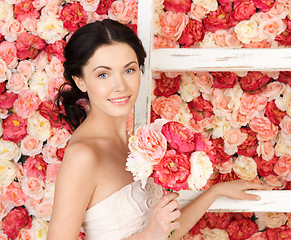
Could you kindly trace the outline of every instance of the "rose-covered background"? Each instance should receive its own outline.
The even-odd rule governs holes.
[[[62,51],[71,34],[80,27],[97,19],[110,18],[129,25],[136,31],[137,15],[137,0],[1,0],[0,5],[0,183],[0,239],[45,239],[52,208],[55,178],[66,146],[72,132],[65,123],[59,121],[53,107],[53,100],[59,86],[64,82],[62,64],[64,60]],[[290,189],[290,182],[286,181],[290,166],[290,76],[290,72],[272,73],[234,73],[224,72],[222,73],[154,73],[154,79],[158,87],[153,96],[152,119],[160,117],[179,120],[195,131],[203,131],[212,143],[211,150],[214,156],[214,167],[216,171],[208,186],[217,181],[223,181],[242,177],[261,179],[278,189]],[[208,0],[202,1],[156,0],[154,47],[284,47],[290,45],[290,26],[289,21],[290,9],[288,1],[226,1]],[[207,213],[187,236],[208,239],[227,239],[228,234],[234,239],[245,239],[246,233],[243,227],[248,226],[254,233],[258,231],[257,224],[266,231],[255,235],[265,235],[270,239],[280,239],[290,233],[290,215],[283,213],[257,214],[219,213]],[[244,157],[239,151],[254,155]],[[246,169],[252,170],[253,175],[246,174]],[[79,238],[84,239],[84,234],[81,229]],[[169,102],[173,103],[172,108],[166,108]],[[238,35],[244,36],[242,41]]]

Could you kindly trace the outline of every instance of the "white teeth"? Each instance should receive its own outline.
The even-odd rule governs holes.
[[[128,97],[120,99],[112,99],[109,101],[116,102],[120,102],[124,101],[128,99]]]

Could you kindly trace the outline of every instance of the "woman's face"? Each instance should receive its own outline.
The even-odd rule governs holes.
[[[98,48],[88,62],[83,68],[83,77],[76,81],[79,88],[83,91],[87,91],[90,103],[90,107],[91,111],[97,111],[98,114],[103,113],[114,117],[127,116],[133,107],[137,97],[140,85],[140,71],[137,57],[135,52],[128,44],[122,43],[115,43],[111,45],[105,45]]]

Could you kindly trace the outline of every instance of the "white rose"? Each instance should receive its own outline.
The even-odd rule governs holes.
[[[47,140],[50,136],[50,131],[51,127],[49,121],[40,115],[38,111],[37,110],[32,116],[27,119],[27,133],[33,136],[37,139],[41,141],[43,141]]]
[[[11,4],[1,1],[0,4],[0,21],[7,21],[5,22],[12,21],[14,19],[14,15],[13,8],[12,4]]]
[[[15,177],[16,177],[17,173],[17,169],[14,162],[5,160],[0,160],[0,187],[7,187],[13,182]]]
[[[58,159],[58,158],[56,154],[57,148],[49,145],[50,144],[45,144],[42,150],[43,157],[44,161],[46,161],[48,163],[53,163],[59,160]]]
[[[245,20],[240,22],[234,28],[237,35],[237,37],[241,42],[245,43],[249,43],[253,40],[252,39],[258,36],[258,29],[259,29],[258,25],[255,21],[249,20]]]
[[[128,156],[126,164],[126,170],[132,172],[135,181],[140,180],[141,180],[143,186],[145,186],[146,181],[148,177],[152,174],[153,170],[153,166],[151,165],[147,162],[144,159],[138,152],[134,152],[136,153],[132,153]]]
[[[29,86],[32,91],[38,94],[39,98],[43,101],[45,100],[48,95],[47,88],[49,79],[48,78],[47,74],[43,71],[36,71],[31,77],[29,81]]]
[[[201,48],[217,48],[216,44],[213,38],[213,33],[209,32],[206,32],[204,38],[200,43],[198,47]]]
[[[97,7],[100,1],[101,0],[79,0],[80,4],[81,4],[85,11],[94,12],[97,10]]]
[[[205,186],[206,183],[209,178],[213,172],[213,167],[211,162],[209,158],[204,151],[197,151],[193,152],[190,156],[191,170],[188,179],[189,188],[194,190],[198,190]]]
[[[192,118],[192,115],[188,106],[187,103],[183,102],[182,103],[177,114],[174,116],[173,120],[181,123],[185,125],[186,126],[190,127],[190,123]]]
[[[50,44],[53,43],[58,40],[62,40],[64,37],[68,32],[63,26],[63,21],[60,20],[60,19],[52,17],[48,17],[46,18],[41,18],[37,23],[37,29],[38,35],[48,43]]]
[[[277,212],[256,212],[255,215],[257,219],[256,218],[256,222],[259,226],[263,226],[270,228],[276,228],[281,226],[285,224],[288,219],[288,218],[285,213]]]
[[[20,159],[21,155],[20,149],[16,143],[10,141],[6,141],[2,139],[0,139],[0,160],[12,160],[12,159],[16,162]]]
[[[200,96],[200,92],[198,88],[195,84],[195,74],[190,72],[191,73],[186,73],[181,76],[180,88],[179,88],[178,92],[179,92],[182,99],[183,100],[187,102],[189,102],[193,100],[195,98]]]
[[[193,0],[193,3],[206,9],[209,11],[216,11],[218,7],[218,1],[216,0]]]
[[[285,154],[291,155],[291,145],[287,145],[286,143],[286,139],[281,136],[283,135],[279,134],[279,138],[275,146],[275,155],[278,156],[282,156],[287,155]]]
[[[233,168],[234,171],[239,178],[246,180],[253,180],[257,175],[257,165],[253,158],[244,156],[243,155],[239,155],[235,160]]]
[[[203,239],[206,240],[229,240],[229,237],[226,231],[226,230],[219,229],[217,228],[211,229],[207,227],[207,228],[199,231],[201,231],[203,235]]]
[[[35,237],[34,240],[46,240],[47,238],[48,226],[48,222],[45,221],[39,218],[33,218],[32,222],[31,231],[35,233]]]

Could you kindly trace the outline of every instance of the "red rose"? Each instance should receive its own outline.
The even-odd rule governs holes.
[[[25,60],[26,58],[30,58],[32,59],[36,57],[41,49],[43,49],[46,45],[45,41],[38,36],[36,36],[27,32],[22,32],[24,33],[21,33],[16,41],[16,44],[15,44],[17,51],[17,57],[21,60]]]
[[[87,22],[87,14],[79,2],[75,2],[71,4],[67,4],[61,11],[61,14],[60,19],[64,21],[63,24],[64,27],[70,31],[74,32],[75,31],[86,24]]]
[[[205,217],[205,215],[203,215],[201,219],[200,217],[200,220],[192,227],[190,231],[193,235],[197,235],[198,234],[200,229],[201,229],[201,230],[206,228],[207,226],[207,221]]]
[[[55,56],[63,63],[65,60],[63,53],[64,48],[66,44],[67,43],[63,40],[59,40],[51,44],[47,45],[43,50],[47,53],[48,57],[48,60],[51,61],[52,57]]]
[[[62,161],[66,147],[62,148],[58,148],[56,152],[57,157],[59,161]]]
[[[275,2],[275,0],[252,0],[257,8],[258,8],[263,12],[268,12],[273,6]]]
[[[180,81],[181,77],[179,74],[178,76],[174,78],[170,78],[165,75],[165,73],[161,73],[161,78],[157,79],[155,79],[156,85],[156,89],[155,87],[154,94],[157,96],[163,96],[168,97],[173,94],[177,92],[180,86]]]
[[[207,221],[207,226],[212,229],[214,228],[223,229],[223,230],[227,229],[233,218],[233,217],[232,213],[223,212],[219,213],[212,212],[208,212],[204,214]]]
[[[248,238],[258,231],[258,226],[256,223],[249,219],[243,218],[245,219],[237,220],[233,220],[229,225],[226,231],[229,234],[230,240],[243,240]]]
[[[40,15],[40,13],[34,8],[33,4],[33,0],[21,0],[19,3],[15,4],[14,5],[14,12],[16,16],[16,19],[21,22],[25,20],[27,18],[38,19]]]
[[[199,42],[203,40],[205,35],[205,31],[202,22],[199,21],[194,19],[190,19],[181,36],[179,39],[179,43],[185,47],[188,47],[192,45],[196,42]]]
[[[152,175],[154,182],[160,185],[164,188],[168,189],[169,188],[175,191],[178,191],[182,189],[187,189],[188,185],[187,179],[190,174],[190,163],[189,156],[183,153],[178,153],[174,150],[168,150],[165,155],[158,164],[154,166],[154,170]]]
[[[213,108],[212,103],[206,100],[200,95],[199,97],[195,98],[190,102],[188,104],[188,108],[189,108],[194,120],[196,121],[200,121],[204,119],[204,118],[208,118],[212,116],[214,114],[213,112]]]
[[[108,9],[109,11],[111,4],[116,0],[100,0],[100,1],[97,8],[96,12],[99,16],[100,15],[108,14]]]
[[[248,134],[248,138],[246,139],[242,145],[238,146],[238,149],[237,154],[242,155],[249,157],[255,156],[258,144],[257,143],[258,141],[256,137],[257,134],[252,130],[248,127],[243,127],[242,129],[241,127],[241,132],[246,133]]]
[[[27,135],[27,120],[20,117],[17,114],[13,113],[14,114],[10,114],[4,121],[3,126],[3,132],[2,139],[4,140],[8,140],[13,142],[18,143]]]
[[[206,30],[206,31],[210,31],[213,32],[217,30],[224,29],[228,29],[231,25],[230,20],[230,15],[222,6],[218,6],[217,10],[215,11],[211,11],[203,20],[203,24]]]
[[[43,159],[43,158],[40,154],[35,156],[34,157],[30,156],[26,159],[23,165],[23,169],[25,169],[28,177],[35,177],[45,181],[46,175],[47,164]]]
[[[276,106],[275,101],[275,100],[268,102],[266,106],[266,110],[265,113],[270,120],[274,125],[279,126],[279,125],[281,121],[285,116],[287,114],[286,111],[282,111]]]
[[[221,138],[216,138],[218,139],[213,139],[209,140],[212,142],[212,148],[210,152],[210,154],[214,157],[210,157],[210,160],[214,163],[222,163],[228,161],[230,159],[231,155],[227,155],[224,151],[224,140]]]
[[[6,87],[4,86],[6,86],[6,82],[4,81],[0,83],[0,94],[1,94],[5,91]]]
[[[291,31],[289,30],[285,30],[285,31],[275,37],[275,41],[277,41],[280,45],[284,45],[286,46],[291,45]]]
[[[291,239],[291,228],[286,226],[287,225],[284,225],[277,228],[267,228],[266,231],[266,236],[268,240],[284,240]]]
[[[8,109],[12,108],[15,101],[18,97],[18,95],[12,92],[11,93],[5,92],[0,95],[0,108],[3,109]]]
[[[189,153],[193,152],[195,149],[195,136],[193,132],[181,123],[172,121],[169,121],[163,125],[161,132],[165,137],[169,143],[170,147],[178,151],[178,152]]]
[[[231,12],[231,16],[232,20],[237,21],[237,22],[250,19],[256,12],[256,9],[255,5],[252,0],[237,0],[234,2],[233,11]]]
[[[62,127],[63,124],[62,123],[59,117],[59,113],[61,113],[61,112],[57,110],[52,100],[46,100],[42,102],[41,103],[39,106],[39,111],[40,115],[47,119],[53,127],[58,128]],[[63,108],[62,110],[64,111]]]
[[[236,0],[219,0],[217,1],[221,4],[220,5],[224,6],[231,3],[235,1]]]
[[[288,84],[291,88],[291,71],[280,71],[280,74],[278,79],[277,80],[277,81]],[[291,41],[290,44],[291,46]]]
[[[191,0],[164,0],[164,9],[167,11],[181,12],[186,14],[186,13],[190,11],[191,7]]]
[[[127,26],[133,30],[136,35],[137,33],[137,25],[135,24],[126,24],[126,26]]]
[[[232,172],[224,174],[219,174],[215,180],[216,180],[216,183],[225,182],[233,181],[234,180],[238,180],[239,178],[233,171]]]
[[[237,213],[233,213],[233,217],[238,220],[245,218],[252,218],[254,214],[253,212],[235,212]]]
[[[286,181],[285,191],[286,190],[291,190],[291,181]]]
[[[248,73],[245,77],[241,77],[240,79],[240,83],[241,87],[244,91],[253,91],[257,90],[261,88],[268,83],[271,79],[272,78],[261,72],[257,72],[251,71],[252,72],[248,72]]]
[[[257,165],[257,170],[258,174],[262,177],[265,177],[269,175],[273,172],[274,164],[278,161],[279,157],[276,156],[271,159],[272,160],[267,161],[258,156],[254,157],[253,158]]]
[[[238,76],[234,73],[230,72],[212,72],[211,74],[214,78],[213,87],[222,89],[225,88],[231,88],[235,86],[238,80]]]
[[[156,119],[160,119],[161,117],[161,116],[157,114],[153,111],[152,106],[151,108],[150,119],[150,123],[153,123]]]
[[[9,238],[10,239],[15,239],[17,236],[21,228],[25,228],[23,227],[30,228],[31,226],[31,219],[27,210],[26,209],[26,208],[21,207],[17,207],[13,209],[3,218],[2,223],[3,231]]]

